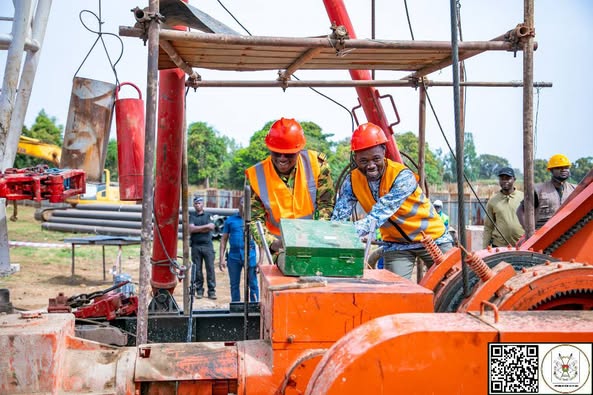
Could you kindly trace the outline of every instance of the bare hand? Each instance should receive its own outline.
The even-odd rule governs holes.
[[[219,267],[220,271],[225,271],[227,266],[226,263],[227,262],[223,259],[220,259],[219,263]]]

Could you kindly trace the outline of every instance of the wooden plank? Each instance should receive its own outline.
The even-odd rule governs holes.
[[[218,45],[210,43],[183,41],[174,42],[175,49],[180,56],[190,67],[212,69],[248,71],[267,70],[282,70],[287,68],[297,60],[307,48],[303,47],[278,47],[234,45]],[[416,49],[362,48],[345,51],[341,57],[331,48],[325,48],[299,68],[310,70],[370,69],[413,72],[442,63],[446,64],[450,63],[450,51],[441,49]],[[177,67],[168,57],[165,52],[160,50],[159,69]],[[472,51],[460,51],[460,57],[466,55]]]

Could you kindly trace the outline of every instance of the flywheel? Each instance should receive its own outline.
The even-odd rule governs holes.
[[[496,305],[499,310],[593,310],[593,265],[576,262],[550,262],[546,264],[531,267],[523,270],[506,282],[504,286],[490,302]]]
[[[542,264],[546,262],[555,262],[557,259],[545,254],[528,251],[516,250],[508,248],[501,248],[498,253],[495,249],[492,253],[485,250],[479,252],[487,255],[480,256],[491,269],[502,261],[509,263],[517,271],[530,267]],[[447,278],[442,281],[435,291],[435,312],[456,312],[464,298],[462,272],[459,270]],[[468,282],[470,293],[480,279],[470,269],[468,275]]]

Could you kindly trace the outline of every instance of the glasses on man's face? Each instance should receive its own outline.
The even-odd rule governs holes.
[[[284,157],[288,159],[294,159],[297,155],[299,153],[280,153],[271,151],[271,156],[275,158],[279,158]]]

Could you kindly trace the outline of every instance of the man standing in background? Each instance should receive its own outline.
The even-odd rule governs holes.
[[[446,213],[442,211],[443,206],[443,202],[438,199],[434,201],[433,205],[445,225],[446,230],[448,231],[449,229],[449,217]]]
[[[490,198],[487,203],[486,208],[487,215],[485,221],[483,239],[483,248],[487,248],[490,245],[497,247],[514,246],[524,233],[524,229],[518,219],[516,211],[524,197],[523,191],[518,191],[514,186],[516,179],[513,168],[505,167],[498,172],[500,191]]]
[[[228,269],[231,293],[231,302],[240,302],[241,298],[240,287],[241,274],[244,264],[245,255],[243,209],[244,202],[242,197],[239,206],[239,212],[227,218],[225,221],[221,236],[219,256],[219,266],[221,270]],[[258,284],[256,266],[257,268],[255,242],[251,238],[249,243],[248,258],[249,262],[248,269],[249,296],[250,302],[257,302],[259,298]],[[227,241],[230,245],[228,257],[225,256]]]
[[[205,266],[207,284],[208,298],[213,300],[217,299],[215,290],[216,284],[214,266],[215,253],[212,241],[212,232],[215,228],[214,224],[209,214],[205,213],[203,199],[202,197],[194,197],[193,201],[195,210],[195,213],[189,212],[189,228],[191,244],[191,253],[193,266],[191,271],[196,275],[192,275],[192,280],[195,280],[194,288],[198,299],[204,298],[204,283],[203,266]]]
[[[575,189],[576,185],[567,182],[571,175],[570,171],[571,163],[565,155],[561,154],[555,154],[548,160],[547,169],[551,175],[551,179],[546,182],[536,184],[534,189],[535,227],[537,230],[548,221],[568,198]],[[517,211],[517,215],[522,226],[525,227],[523,201]]]

